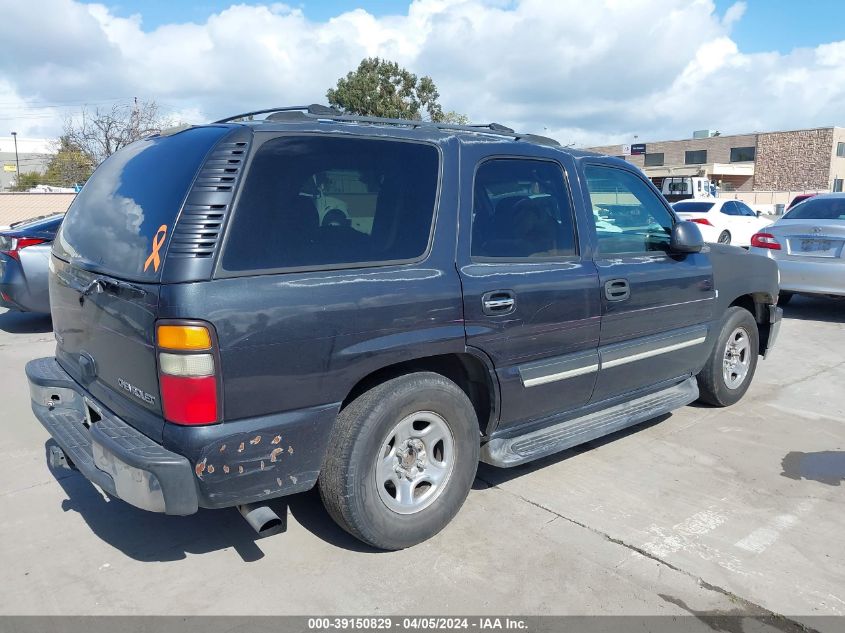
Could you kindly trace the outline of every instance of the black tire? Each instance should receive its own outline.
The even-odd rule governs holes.
[[[735,306],[728,309],[723,317],[720,333],[704,367],[697,376],[700,395],[698,400],[714,406],[723,407],[733,405],[743,397],[752,382],[757,363],[759,351],[759,334],[757,324],[750,312],[743,308]],[[728,342],[740,328],[746,333],[748,346],[745,357],[749,361],[742,381],[732,389],[727,382],[723,364],[727,354]]]
[[[793,297],[793,293],[785,292],[780,292],[778,296],[778,303],[777,301],[778,306],[783,306],[787,304],[791,301]]]
[[[721,232],[717,239],[718,243],[725,244],[731,244],[731,236],[729,232],[725,230]]]
[[[357,538],[377,548],[388,550],[397,550],[412,546],[432,537],[444,528],[457,513],[465,500],[474,480],[479,460],[480,436],[476,414],[468,397],[455,383],[439,374],[420,372],[391,379],[360,395],[341,411],[330,436],[327,453],[319,481],[319,490],[326,509],[338,525]],[[377,467],[387,440],[397,424],[420,412],[431,412],[441,418],[451,433],[452,466],[439,492],[429,505],[410,514],[402,514],[391,509],[383,499],[377,481]]]

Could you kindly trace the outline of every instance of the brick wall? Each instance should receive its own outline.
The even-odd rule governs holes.
[[[758,136],[754,186],[754,190],[783,190],[828,189],[830,185],[831,160],[834,128],[820,128],[816,129],[785,132],[762,133]]]
[[[730,163],[731,148],[738,147],[755,147],[757,143],[757,134],[752,134],[713,137],[702,139],[691,139],[646,143],[646,153],[664,153],[664,166],[685,166],[685,153],[689,150],[707,150],[706,163]],[[590,150],[609,155],[618,156],[622,154],[622,145],[613,145],[590,148]],[[644,155],[625,157],[628,161],[642,169],[644,165]]]

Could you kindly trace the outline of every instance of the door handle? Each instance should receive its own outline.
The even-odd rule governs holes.
[[[482,309],[485,315],[495,316],[512,313],[515,309],[516,301],[512,291],[500,290],[486,293],[482,296]]]
[[[606,282],[604,286],[605,292],[605,296],[608,301],[622,301],[627,300],[630,296],[630,287],[628,281],[625,279],[614,279]]]

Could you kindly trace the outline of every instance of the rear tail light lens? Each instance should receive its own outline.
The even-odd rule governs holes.
[[[218,422],[217,403],[217,378],[213,376],[195,378],[170,376],[162,373],[160,377],[160,382],[163,408],[165,419],[172,423],[180,425],[206,425]]]
[[[5,248],[1,251],[2,253],[19,260],[19,251],[26,247],[44,243],[47,241],[39,238],[27,238],[7,238],[3,241],[7,242],[4,244]]]
[[[203,326],[159,325],[157,331],[158,346],[165,349],[180,350],[207,350],[211,348],[211,338],[208,329]]]
[[[159,363],[161,372],[168,375],[183,377],[202,377],[214,375],[214,360],[212,354],[181,354],[159,353]]]
[[[781,250],[781,245],[771,233],[760,232],[753,235],[751,239],[751,246],[765,249],[776,250]]]
[[[690,221],[697,224],[708,226],[714,226],[705,218],[691,218]]]
[[[213,424],[220,421],[218,394],[218,377],[210,328],[203,325],[167,325],[157,326],[157,338],[160,381],[162,404],[165,419],[172,423],[182,425],[200,425]]]

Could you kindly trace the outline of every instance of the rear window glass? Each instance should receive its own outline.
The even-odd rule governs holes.
[[[307,136],[277,138],[264,143],[255,154],[229,229],[222,258],[222,268],[227,271],[260,271],[291,268],[339,266],[412,260],[423,255],[428,247],[436,198],[439,172],[439,154],[435,147],[425,144],[386,140]]]
[[[100,165],[77,196],[68,211],[53,249],[58,257],[80,263],[117,277],[141,281],[155,281],[161,277],[162,262],[177,215],[203,159],[213,146],[228,130],[222,127],[200,127],[186,130],[171,136],[155,137],[138,141],[118,151]]]
[[[797,205],[784,215],[782,219],[795,220],[845,220],[845,197],[837,197],[828,198],[820,197],[813,197]]]
[[[712,209],[715,203],[693,202],[679,202],[672,205],[673,209],[677,212],[688,213],[705,213]]]

